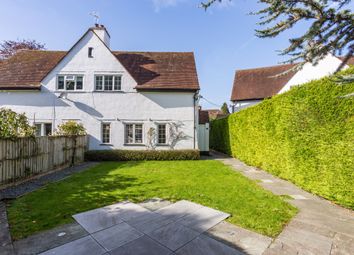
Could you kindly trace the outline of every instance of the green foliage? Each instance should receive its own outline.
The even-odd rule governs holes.
[[[211,123],[210,144],[213,149],[224,152],[240,159],[251,165],[259,167],[282,178],[287,179],[307,190],[349,208],[354,209],[354,97],[349,95],[354,92],[354,82],[343,84],[339,84],[334,81],[336,77],[328,77],[320,80],[310,82],[301,86],[293,87],[289,92],[276,96],[257,105]],[[349,68],[340,75],[354,74],[354,67]]]
[[[150,160],[197,160],[200,158],[200,154],[198,150],[163,150],[165,151],[159,150],[101,150],[97,151],[89,151],[85,153],[85,159],[91,161],[129,161]]]
[[[59,125],[57,130],[54,134],[54,135],[63,136],[70,136],[87,135],[86,130],[82,124],[75,121],[68,121],[64,123],[60,125]]]
[[[224,102],[221,108],[222,113],[225,114],[230,114],[227,103],[225,102]]]
[[[15,112],[10,109],[2,108],[0,108],[0,138],[7,138],[12,139],[20,137],[29,137],[34,136],[35,132],[35,131],[34,127],[30,126],[28,122],[28,120],[24,113],[20,114],[19,114]]]
[[[216,160],[201,160],[197,161],[151,161],[105,162],[85,171],[76,174],[62,181],[53,183],[10,202],[7,209],[12,239],[17,240],[41,231],[54,228],[59,225],[74,222],[71,215],[127,200],[134,202],[141,202],[151,198],[157,197],[171,201],[176,201],[184,199],[205,205],[232,214],[226,221],[270,236],[276,236],[292,217],[296,213],[296,209],[279,197],[261,188],[254,182]]]

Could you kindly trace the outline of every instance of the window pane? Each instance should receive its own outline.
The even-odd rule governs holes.
[[[50,123],[45,123],[44,126],[44,135],[47,136],[51,134],[52,130],[52,124]]]
[[[103,88],[103,76],[95,76],[95,89],[98,90],[102,90]]]
[[[114,90],[121,90],[121,76],[114,76]]]
[[[102,125],[102,142],[105,143],[110,143],[110,125],[109,123],[105,123],[103,124]]]
[[[135,127],[135,143],[142,143],[143,141],[143,135],[142,128],[142,124],[136,124]]]
[[[166,124],[162,124],[158,125],[158,143],[161,144],[166,144]]]
[[[43,125],[39,124],[35,124],[35,135],[37,136],[41,136],[41,126]]]
[[[58,80],[57,87],[58,90],[63,90],[64,88],[64,76],[58,76]]]
[[[134,142],[133,135],[133,124],[126,124],[125,129],[125,143],[130,144],[128,143],[132,143]]]
[[[66,81],[66,90],[74,90],[75,88],[75,81]]]
[[[76,79],[76,89],[78,90],[82,90],[83,88],[83,76],[77,76]]]
[[[113,86],[113,76],[105,76],[104,81],[104,90],[112,90]]]

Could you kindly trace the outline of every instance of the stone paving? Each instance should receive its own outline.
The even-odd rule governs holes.
[[[328,201],[318,197],[303,190],[289,182],[275,177],[270,174],[256,168],[249,166],[238,160],[219,153],[213,153],[212,158],[222,161],[224,164],[229,165],[236,171],[241,173],[252,180],[260,180],[259,185],[277,195],[287,195],[292,198],[288,201],[298,208],[299,212],[285,228],[282,232],[270,245],[264,252],[263,255],[300,254],[317,254],[332,255],[337,254],[350,255],[354,254],[354,212],[331,203]],[[234,243],[242,247],[238,239],[234,239]]]
[[[86,212],[74,215],[73,217],[85,230],[88,234],[83,237],[40,253],[41,255],[58,254],[68,255],[73,254],[77,255],[84,254],[110,254],[119,255],[123,254],[136,255],[150,254],[163,255],[175,254],[194,255],[239,255],[244,253],[217,240],[204,233],[231,215],[229,214],[188,201],[183,200],[172,204],[166,203],[164,207],[158,208],[153,208],[154,204],[150,202],[145,203],[146,207],[129,202],[123,202]],[[149,206],[154,210],[147,209]]]

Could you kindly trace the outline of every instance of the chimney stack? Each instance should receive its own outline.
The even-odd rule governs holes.
[[[95,27],[92,28],[92,29],[106,45],[109,49],[110,45],[110,36],[107,30],[104,25],[95,23]]]

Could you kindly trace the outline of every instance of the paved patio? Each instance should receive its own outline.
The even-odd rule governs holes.
[[[90,234],[86,236],[57,247],[46,251],[40,254],[46,255],[53,254],[61,254],[66,255],[73,254],[77,255],[84,254],[140,255],[146,254],[167,255],[172,254],[189,255],[235,255],[244,254],[239,251],[216,240],[205,234],[206,231],[230,216],[229,214],[188,201],[183,200],[166,206],[154,211],[148,209],[140,205],[129,202],[123,202],[86,212],[74,215],[74,219]]]

